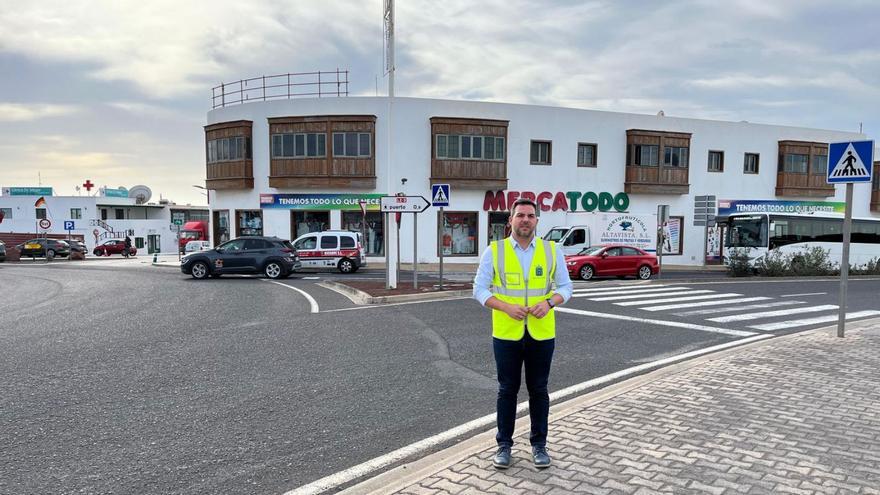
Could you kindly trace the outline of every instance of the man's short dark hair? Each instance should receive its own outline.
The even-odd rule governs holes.
[[[540,215],[540,210],[537,204],[534,200],[527,198],[520,197],[511,204],[510,209],[510,213],[512,216],[517,206],[522,205],[529,205],[534,208],[536,213],[536,217]]]

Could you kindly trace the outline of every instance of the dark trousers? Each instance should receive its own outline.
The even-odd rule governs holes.
[[[555,343],[555,339],[540,341],[534,340],[526,330],[524,338],[518,341],[510,341],[493,338],[493,345],[499,386],[497,400],[497,429],[496,439],[499,446],[512,446],[517,404],[517,397],[520,386],[523,366],[525,369],[526,384],[529,395],[529,409],[531,424],[530,442],[532,446],[546,446],[548,427],[549,403],[548,382]]]

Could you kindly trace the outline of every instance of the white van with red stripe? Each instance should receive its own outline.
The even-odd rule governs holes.
[[[330,231],[314,232],[302,235],[293,241],[293,245],[302,264],[302,268],[335,268],[344,273],[352,273],[366,265],[366,257],[360,233],[351,231],[331,230]]]

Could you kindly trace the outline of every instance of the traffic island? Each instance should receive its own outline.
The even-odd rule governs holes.
[[[386,289],[385,281],[352,280],[343,282],[333,281],[324,281],[318,284],[344,294],[357,304],[385,304],[399,302],[436,300],[458,297],[466,297],[472,295],[472,282],[444,282],[442,290],[437,281],[426,281],[418,283],[418,287],[414,287],[413,282],[399,281],[397,289]]]

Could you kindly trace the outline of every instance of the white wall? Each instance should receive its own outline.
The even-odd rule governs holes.
[[[689,161],[690,193],[684,195],[630,194],[630,213],[656,214],[657,204],[670,204],[672,216],[684,216],[684,248],[682,256],[663,256],[669,264],[701,264],[703,246],[703,227],[693,227],[693,195],[713,194],[719,199],[751,199],[814,200],[818,198],[775,197],[778,140],[829,142],[863,139],[863,134],[791,127],[642,115],[538,106],[405,98],[363,97],[349,97],[255,102],[209,111],[207,124],[239,120],[253,120],[254,190],[216,192],[211,195],[211,209],[229,209],[232,223],[235,209],[259,209],[259,193],[319,193],[376,192],[393,194],[400,191],[413,195],[430,196],[430,117],[455,117],[509,120],[507,158],[509,190],[603,192],[617,193],[624,190],[627,129],[642,129],[692,133]],[[310,189],[277,189],[268,187],[269,150],[268,119],[274,116],[339,115],[376,115],[376,162],[377,184],[376,190]],[[481,252],[485,248],[488,216],[482,209],[485,190],[452,189],[450,211],[479,211],[478,232]],[[436,262],[436,210],[431,208],[419,216],[419,262]],[[264,233],[290,239],[290,210],[268,209],[264,210]],[[529,147],[532,139],[552,141],[552,166],[529,165]],[[577,142],[597,143],[597,168],[576,167]],[[870,184],[855,185],[854,216],[872,216],[869,210]],[[406,214],[401,230],[401,257],[404,262],[412,261],[412,219]],[[565,212],[543,212],[538,232],[543,232],[553,224],[564,224],[569,220]],[[707,172],[708,150],[724,150],[724,173]],[[760,154],[759,174],[743,174],[744,152]],[[340,227],[340,212],[331,211],[331,228]],[[844,187],[837,185],[835,197],[826,201],[843,201]],[[478,256],[448,259],[452,262],[477,262]],[[394,145],[389,147],[389,107],[393,104],[391,139]],[[399,179],[409,179],[402,187]]]

